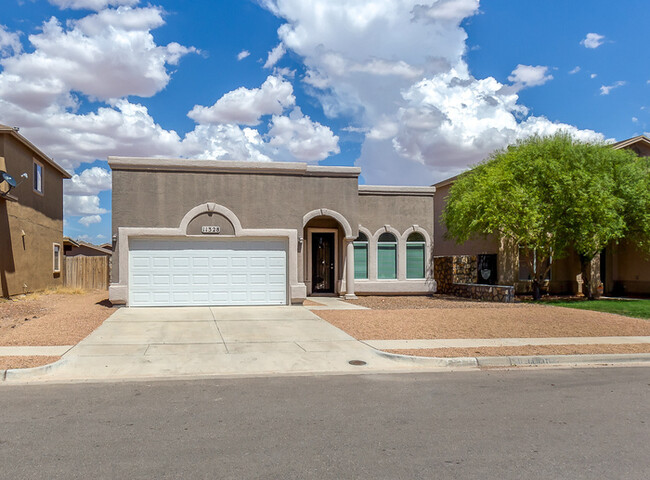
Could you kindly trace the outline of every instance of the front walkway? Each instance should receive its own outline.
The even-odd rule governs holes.
[[[402,369],[401,364],[381,356],[376,351],[323,320],[304,307],[286,306],[282,307],[251,307],[121,308],[85,339],[65,354],[62,359],[50,368],[34,369],[35,374],[29,379],[42,381],[94,380],[241,374],[253,375],[277,373],[291,374],[310,373],[337,373]]]

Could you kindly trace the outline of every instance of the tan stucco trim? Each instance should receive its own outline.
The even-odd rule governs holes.
[[[206,213],[216,213],[221,215],[228,219],[233,226],[235,231],[235,235],[243,230],[241,223],[236,215],[231,210],[224,206],[211,202],[210,202],[196,206],[187,212],[181,221],[179,228],[187,235],[187,227],[192,220],[199,215]]]
[[[335,177],[358,177],[360,173],[360,168],[354,167],[336,167],[312,166],[299,162],[256,162],[206,159],[206,160],[191,159],[128,157],[108,156],[108,162],[111,168],[117,170],[147,170],[181,172],[243,173],[252,174],[272,174]]]
[[[414,186],[410,187],[406,186],[383,186],[361,185],[358,187],[359,195],[371,195],[416,196],[434,196],[436,189],[432,186]]]
[[[345,240],[353,240],[357,237],[353,236],[352,229],[349,223],[345,217],[341,214],[333,210],[325,208],[313,210],[303,216],[303,229],[305,228],[308,222],[312,219],[316,217],[323,216],[328,216],[337,220],[339,224],[343,227],[345,235]]]
[[[61,273],[62,269],[63,254],[61,244],[59,243],[52,243],[52,261],[53,273]],[[57,258],[56,247],[58,247],[58,269],[57,266]]]
[[[128,265],[130,247],[129,243],[131,239],[146,238],[164,238],[177,239],[198,238],[186,234],[187,226],[192,219],[198,215],[209,212],[219,213],[229,219],[235,228],[235,235],[224,235],[219,238],[256,238],[283,239],[287,241],[288,247],[287,251],[288,303],[302,303],[306,297],[306,287],[304,283],[298,282],[298,232],[294,229],[245,229],[241,227],[241,223],[235,214],[224,206],[209,202],[193,208],[185,215],[178,228],[162,228],[150,227],[146,228],[132,227],[118,227],[118,246],[119,278],[117,283],[112,284],[109,288],[109,298],[114,303],[128,303],[128,280],[129,276]]]

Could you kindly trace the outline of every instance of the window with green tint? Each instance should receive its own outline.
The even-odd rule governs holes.
[[[379,237],[377,247],[377,253],[378,279],[397,279],[397,242],[396,238],[393,234],[386,232]]]
[[[419,233],[415,232],[410,234],[407,239],[406,258],[406,276],[410,279],[420,279],[425,278],[425,238]]]
[[[353,242],[354,250],[354,279],[368,279],[368,239],[366,235],[362,233],[360,233],[358,238]]]

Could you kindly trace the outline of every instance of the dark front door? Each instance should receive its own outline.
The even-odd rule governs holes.
[[[312,233],[312,293],[334,293],[335,253],[334,233]]]
[[[477,268],[478,278],[477,283],[480,284],[495,285],[497,282],[497,254],[481,254],[477,256]]]

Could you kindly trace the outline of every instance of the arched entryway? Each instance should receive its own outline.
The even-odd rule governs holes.
[[[303,255],[304,277],[308,294],[313,295],[335,296],[344,295],[348,298],[354,298],[353,249],[352,242],[354,238],[350,224],[344,217],[336,212],[325,209],[320,209],[309,213],[303,218]]]

